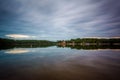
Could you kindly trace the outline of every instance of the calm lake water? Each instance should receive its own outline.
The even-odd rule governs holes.
[[[120,80],[120,49],[103,49],[85,50],[79,50],[67,48],[61,48],[54,46],[53,47],[41,48],[16,48],[4,50],[0,50],[0,80]]]

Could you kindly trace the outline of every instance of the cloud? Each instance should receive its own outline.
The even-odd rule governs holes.
[[[50,40],[59,39],[66,39],[84,37],[89,37],[96,36],[101,37],[116,36],[120,36],[120,31],[119,33],[120,27],[120,14],[119,16],[120,11],[119,8],[120,8],[119,4],[120,2],[117,0],[14,0],[10,1],[9,0],[5,1],[1,1],[0,16],[0,27],[1,25],[0,32],[0,37],[1,35],[10,34],[24,34],[33,35],[37,36],[33,38],[40,39],[52,39]],[[32,36],[27,36],[25,37],[29,38]],[[10,3],[10,4],[7,3],[11,2]]]
[[[36,36],[32,36],[20,34],[6,34],[8,35],[4,35],[7,37],[17,39],[23,39],[32,38]]]

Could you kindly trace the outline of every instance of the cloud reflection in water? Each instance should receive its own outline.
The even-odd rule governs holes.
[[[29,50],[20,48],[16,48],[14,49],[6,50],[5,53],[14,54],[18,54],[25,53],[29,52]]]

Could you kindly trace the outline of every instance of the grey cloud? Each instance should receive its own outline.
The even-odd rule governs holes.
[[[7,27],[6,23],[1,22],[3,24],[2,27],[1,31],[6,31],[5,33],[7,34],[7,31],[12,33],[25,33],[26,31],[26,34],[35,35],[40,38],[51,39],[57,37],[57,39],[63,39],[88,36],[89,37],[94,36],[104,36],[102,37],[109,36],[119,36],[120,34],[119,35],[120,26],[119,28],[120,17],[119,12],[120,14],[120,8],[119,4],[120,2],[117,0],[12,0],[9,5],[9,0],[6,0],[6,2],[2,1],[2,6],[0,6],[0,15],[2,19],[0,20],[2,21],[6,18],[9,20],[8,22],[11,26]],[[3,30],[6,28],[7,28],[7,30]],[[113,33],[114,34],[109,34],[109,33]],[[4,14],[5,12],[6,14],[6,15]],[[9,22],[9,21],[13,21],[11,22]],[[16,19],[11,19],[14,18]],[[14,31],[13,29],[14,27]]]

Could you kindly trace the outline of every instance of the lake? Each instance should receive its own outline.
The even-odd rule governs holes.
[[[120,49],[84,49],[76,50],[78,49],[65,48],[53,46],[49,47],[45,47],[47,48],[42,47],[34,48],[18,48],[4,49],[0,50],[0,80],[120,80]]]

